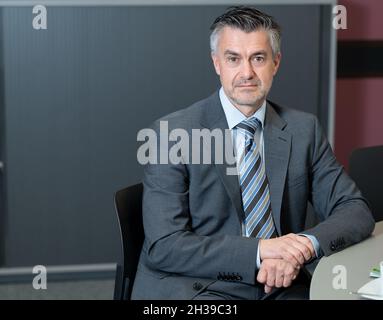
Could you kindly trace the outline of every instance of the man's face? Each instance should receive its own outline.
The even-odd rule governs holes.
[[[227,96],[236,107],[241,106],[248,106],[256,109],[261,106],[271,87],[273,78],[278,69],[280,61],[280,54],[273,57],[268,32],[261,30],[247,33],[239,29],[230,27],[225,27],[219,32],[216,52],[212,53],[212,57],[215,69],[220,78],[224,90]]]

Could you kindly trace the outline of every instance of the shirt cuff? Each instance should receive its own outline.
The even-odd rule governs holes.
[[[256,264],[258,269],[260,269],[261,265],[260,252],[259,245],[258,243],[257,253],[257,257]]]

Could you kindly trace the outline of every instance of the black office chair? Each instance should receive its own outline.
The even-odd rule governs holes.
[[[349,172],[351,177],[356,183],[362,193],[369,202],[371,206],[371,210],[376,222],[383,220],[383,196],[382,192],[383,178],[383,146],[376,146],[374,147],[363,148],[354,150],[350,158]]]
[[[142,218],[142,203],[143,185],[141,183],[125,188],[115,193],[115,206],[119,222],[120,232],[123,254],[123,263],[117,266],[115,287],[114,296],[115,300],[130,300],[139,258],[144,239],[144,232]]]

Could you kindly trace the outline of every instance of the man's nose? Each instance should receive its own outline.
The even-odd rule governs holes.
[[[252,65],[250,61],[244,61],[242,65],[242,71],[241,69],[242,77],[246,79],[251,79],[255,76],[255,72]]]

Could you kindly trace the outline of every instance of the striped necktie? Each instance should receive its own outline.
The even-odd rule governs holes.
[[[254,140],[254,135],[257,129],[262,127],[260,121],[254,117],[244,120],[235,127],[245,136],[245,151],[239,162],[239,176],[243,207],[245,214],[244,224],[246,229],[246,236],[260,238],[270,238],[277,236],[271,212],[271,208],[269,187],[264,165],[262,165],[262,159],[256,143]]]

